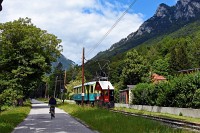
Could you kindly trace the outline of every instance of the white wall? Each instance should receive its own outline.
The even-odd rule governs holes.
[[[165,113],[179,115],[181,112],[183,116],[193,117],[196,118],[200,118],[200,109],[184,108],[167,107],[152,106],[140,105],[135,105],[123,104],[115,103],[115,107],[122,107],[131,108],[139,110],[144,110],[152,112]]]

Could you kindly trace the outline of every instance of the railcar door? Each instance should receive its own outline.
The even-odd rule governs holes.
[[[114,101],[114,90],[110,90],[109,94],[110,96],[109,95],[109,99],[110,103],[112,101]]]

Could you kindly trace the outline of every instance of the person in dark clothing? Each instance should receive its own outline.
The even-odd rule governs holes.
[[[56,103],[56,99],[52,96],[49,101],[49,105],[54,105],[55,107]]]
[[[55,106],[57,102],[56,101],[56,100],[52,95],[49,101],[49,107],[50,105],[49,113],[51,113],[51,108],[53,108],[54,110],[55,111]],[[55,113],[54,111],[54,115]],[[55,118],[55,114],[54,116]]]

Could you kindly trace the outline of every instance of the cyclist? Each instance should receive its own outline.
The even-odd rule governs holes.
[[[51,112],[51,108],[53,108],[54,109],[54,113],[55,113],[55,107],[56,103],[57,103],[55,98],[52,96],[51,97],[49,101],[50,108],[49,113]],[[55,118],[55,115],[54,116]]]

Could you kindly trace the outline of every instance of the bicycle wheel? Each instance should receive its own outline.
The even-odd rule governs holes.
[[[53,116],[51,111],[51,119],[53,119]]]

